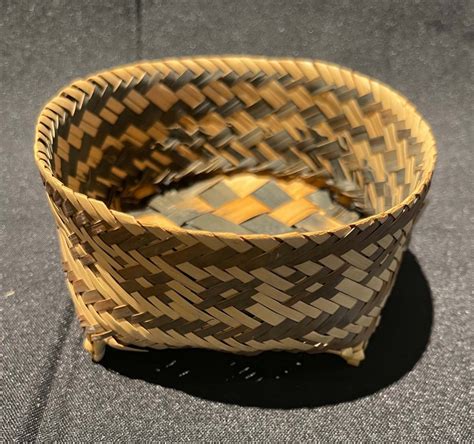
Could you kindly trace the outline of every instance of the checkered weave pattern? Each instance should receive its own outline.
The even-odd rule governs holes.
[[[212,231],[222,231],[240,234],[262,233],[279,234],[295,231],[322,231],[339,227],[359,220],[359,213],[347,209],[331,199],[330,193],[326,190],[321,190],[304,181],[297,179],[287,181],[269,176],[257,176],[249,174],[240,174],[233,176],[220,175],[211,179],[202,181],[183,190],[174,190],[166,192],[152,199],[145,209],[131,213],[141,221],[150,223],[154,222],[169,226]]]
[[[67,280],[79,319],[86,332],[85,347],[97,361],[104,354],[105,344],[118,348],[202,347],[226,351],[251,353],[272,349],[338,353],[353,365],[361,361],[366,343],[380,320],[380,314],[392,286],[415,219],[421,209],[430,183],[437,151],[430,128],[407,100],[377,81],[338,66],[313,61],[235,57],[154,61],[101,73],[67,87],[45,107],[38,121],[35,155],[58,228]],[[138,214],[119,211],[127,205],[141,203],[148,197],[147,210]]]

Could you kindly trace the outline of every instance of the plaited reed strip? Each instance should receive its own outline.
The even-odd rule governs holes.
[[[80,322],[85,329],[85,348],[99,361],[106,346],[137,350],[171,347],[199,347],[232,352],[252,353],[268,350],[283,350],[337,353],[356,366],[364,357],[364,349],[380,320],[381,311],[393,285],[416,218],[421,209],[429,187],[436,158],[435,142],[429,127],[408,100],[382,83],[339,66],[318,61],[245,57],[205,57],[147,62],[101,73],[68,86],[45,106],[38,121],[34,153],[57,226],[67,281]],[[142,204],[142,210],[127,213],[127,209]]]

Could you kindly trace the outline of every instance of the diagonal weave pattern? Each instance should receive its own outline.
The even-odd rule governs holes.
[[[350,70],[321,62],[292,60],[226,57],[160,61],[115,69],[74,83],[47,104],[39,118],[35,154],[57,224],[68,284],[81,323],[86,329],[85,345],[96,360],[101,358],[105,344],[118,348],[141,347],[198,347],[249,353],[272,349],[338,353],[353,365],[363,359],[363,351],[380,318],[380,313],[389,294],[416,217],[422,207],[430,183],[436,155],[432,131],[408,101],[385,85]],[[136,217],[118,210],[150,196],[149,212]],[[168,189],[185,182],[192,184],[175,192]],[[204,175],[211,175],[210,179],[196,181]]]

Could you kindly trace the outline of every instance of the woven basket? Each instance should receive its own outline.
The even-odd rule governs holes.
[[[143,351],[147,348],[196,347],[243,353],[277,350],[336,353],[355,366],[364,358],[364,350],[379,321],[381,312],[393,284],[416,217],[422,207],[431,179],[436,157],[435,143],[430,128],[410,102],[387,86],[348,69],[318,61],[240,57],[208,57],[157,61],[123,67],[74,82],[46,105],[39,118],[34,152],[58,229],[61,252],[68,285],[80,323],[85,329],[85,347],[96,361],[102,358],[106,344],[115,348]]]

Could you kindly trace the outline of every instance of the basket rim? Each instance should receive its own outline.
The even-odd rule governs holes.
[[[146,59],[101,70],[71,82],[60,90],[43,106],[37,119],[33,151],[36,165],[43,179],[56,190],[77,196],[79,201],[89,201],[93,207],[100,206],[108,211],[113,219],[117,220],[118,224],[135,225],[144,229],[159,229],[172,235],[178,235],[189,234],[196,238],[210,237],[230,240],[238,238],[244,240],[296,240],[302,237],[321,238],[331,235],[343,237],[356,228],[363,229],[377,222],[383,223],[390,216],[397,218],[407,208],[412,206],[430,185],[437,159],[437,147],[431,126],[408,98],[400,92],[387,84],[373,77],[336,63],[318,59],[294,57],[276,57],[260,55],[232,54],[220,55],[195,55],[154,59]],[[52,104],[58,107],[57,100],[64,99],[60,94],[68,88],[81,82],[87,82],[96,89],[97,85],[89,83],[94,77],[119,70],[143,67],[150,64],[180,62],[192,62],[197,60],[220,61],[233,61],[290,62],[319,64],[341,70],[364,79],[388,93],[389,96],[401,101],[405,107],[411,108],[414,116],[420,119],[418,124],[426,127],[426,137],[430,143],[430,154],[423,169],[423,173],[417,186],[407,197],[397,204],[384,211],[360,219],[355,222],[342,225],[335,230],[325,230],[301,232],[290,231],[282,234],[255,233],[249,234],[239,234],[222,231],[214,231],[191,229],[176,227],[164,227],[159,224],[142,222],[131,214],[109,208],[103,201],[90,197],[83,193],[73,190],[56,177],[51,168],[50,161],[45,159],[44,145],[40,141],[41,137],[40,124],[41,119]],[[55,130],[65,121],[67,117],[62,117],[55,120]],[[64,115],[70,116],[71,112],[61,107],[64,111]]]

